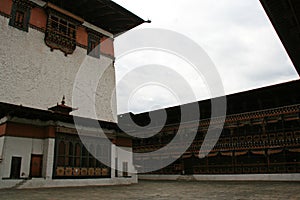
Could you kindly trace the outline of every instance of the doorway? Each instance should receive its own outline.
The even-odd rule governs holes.
[[[21,164],[22,158],[20,157],[12,157],[11,164],[10,178],[13,179],[18,179],[20,178],[21,168]]]
[[[42,177],[42,160],[43,156],[41,155],[36,155],[32,154],[31,157],[31,164],[30,173],[30,177]]]
[[[128,177],[128,162],[123,162],[123,177]]]
[[[189,158],[187,158],[183,159],[184,169],[184,174],[187,175],[193,175],[194,173],[194,167],[198,165],[199,165],[200,161],[199,162],[199,158],[198,158],[194,155],[193,155]]]

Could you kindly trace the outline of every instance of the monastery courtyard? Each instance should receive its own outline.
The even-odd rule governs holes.
[[[259,199],[268,200],[283,199],[300,200],[300,182],[193,182],[153,181],[140,181],[139,184],[128,186],[117,186],[95,187],[67,188],[36,189],[20,190],[0,190],[1,200],[10,199],[20,199],[24,200],[31,199],[52,200],[65,199],[63,200],[86,199],[92,200],[97,199],[110,199],[108,200],[121,199],[123,200],[132,199],[142,200],[155,199],[163,200],[176,199],[190,200],[195,199],[209,199],[223,200],[227,199],[246,200],[261,200]]]

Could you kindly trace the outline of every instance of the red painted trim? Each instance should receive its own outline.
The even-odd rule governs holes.
[[[12,122],[8,122],[7,124],[6,122],[6,130],[4,134],[6,136],[22,137],[29,138],[41,139],[50,138],[55,138],[55,128],[51,126],[42,127],[33,125],[25,124],[21,124]]]
[[[30,21],[29,22],[31,26],[36,27],[39,29],[46,30],[47,18],[48,18],[46,13],[44,9],[37,7],[33,8],[32,7],[31,12]]]
[[[112,56],[113,58],[114,56],[114,47],[113,42],[114,42],[112,38],[104,37],[101,38],[101,42],[100,49],[101,53]]]
[[[77,29],[76,36],[76,42],[81,45],[87,47],[88,45],[88,34],[86,30],[83,26],[79,26]]]
[[[132,139],[126,138],[117,138],[116,140],[115,138],[114,144],[118,145],[116,146],[125,147],[132,147]]]
[[[0,0],[0,12],[10,16],[13,2],[11,1],[13,0]]]
[[[29,27],[42,32],[44,33],[46,29],[47,21],[48,16],[44,8],[40,7],[35,7],[31,9],[31,13],[29,23]],[[76,46],[87,49],[88,43],[88,34],[85,27],[80,25],[77,29],[76,36]],[[100,46],[100,50],[101,54],[106,55],[109,57],[114,58],[114,52],[113,39],[107,37],[103,37],[101,40],[102,43],[105,39],[106,41]],[[11,1],[13,0],[0,0],[0,15],[4,16],[8,18],[10,17],[13,2]]]
[[[6,128],[6,124],[2,124],[1,126],[0,124],[0,137],[5,135]]]

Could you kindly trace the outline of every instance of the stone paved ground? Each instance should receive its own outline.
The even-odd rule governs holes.
[[[167,200],[171,199],[174,200],[182,199],[186,200],[197,199],[212,199],[221,200],[225,199],[234,200],[257,200],[261,199],[274,200],[278,199],[279,200],[300,200],[300,183],[294,182],[289,183],[285,182],[193,182],[151,181],[140,181],[138,185],[124,186],[86,187],[82,188],[63,188],[41,189],[17,190],[0,190],[0,200],[10,199],[35,200],[35,199],[48,200],[56,200],[61,199],[68,200],[85,199],[90,200],[99,199],[103,200],[107,199],[111,200],[118,199],[126,200],[130,199],[143,200],[152,200],[150,199]]]

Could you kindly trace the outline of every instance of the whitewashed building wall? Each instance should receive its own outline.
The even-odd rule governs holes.
[[[73,54],[66,56],[61,51],[57,50],[51,52],[49,47],[47,47],[44,41],[44,33],[31,28],[29,28],[29,32],[21,31],[8,25],[10,19],[0,16],[0,39],[1,43],[0,48],[0,79],[1,83],[0,90],[0,101],[15,104],[20,104],[34,108],[45,109],[52,106],[61,101],[63,95],[66,95],[66,104],[83,109],[77,105],[72,105],[72,94],[74,81],[77,73],[82,63],[87,55],[87,50],[77,46]],[[97,119],[106,121],[117,122],[116,111],[115,80],[115,70],[112,63],[105,71],[103,77],[98,85],[96,97],[96,105]],[[113,63],[111,58],[101,55],[102,62]],[[99,63],[99,59],[88,58],[93,64],[99,64],[99,70],[103,70]],[[89,80],[90,76],[85,78]],[[91,117],[87,115],[84,117]]]

